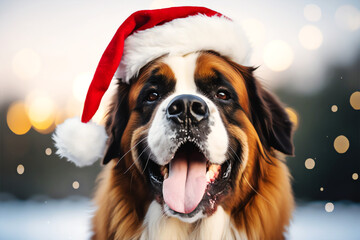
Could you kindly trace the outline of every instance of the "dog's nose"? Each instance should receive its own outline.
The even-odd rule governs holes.
[[[204,100],[194,95],[183,94],[175,97],[168,105],[166,114],[167,118],[178,124],[182,124],[188,120],[190,120],[190,123],[194,124],[198,123],[203,120],[208,118],[209,114],[208,106]]]

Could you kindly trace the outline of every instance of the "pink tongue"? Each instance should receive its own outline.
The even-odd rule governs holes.
[[[174,211],[182,213],[190,213],[198,206],[205,192],[206,184],[206,161],[201,153],[195,152],[186,157],[185,153],[178,153],[175,158],[171,161],[169,169],[169,177],[163,181],[163,195],[165,203]]]

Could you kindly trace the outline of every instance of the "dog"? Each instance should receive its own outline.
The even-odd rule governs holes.
[[[138,11],[129,16],[118,29],[102,56],[87,93],[81,120],[77,118],[69,119],[57,127],[53,137],[59,154],[80,167],[91,165],[102,156],[105,167],[100,175],[95,200],[98,207],[93,218],[93,239],[138,239],[142,240],[195,239],[284,239],[294,205],[289,172],[284,160],[285,155],[293,155],[294,151],[292,140],[293,128],[285,109],[277,98],[263,87],[254,76],[255,68],[246,66],[251,47],[240,27],[229,18],[213,10],[202,7],[175,7],[171,8]],[[118,88],[106,118],[105,128],[90,121],[96,112],[103,96],[114,76],[119,78]]]
[[[105,166],[98,179],[98,187],[95,194],[95,201],[98,207],[92,221],[94,239],[283,239],[290,220],[294,204],[289,171],[284,160],[285,155],[293,155],[294,149],[292,141],[293,126],[281,102],[261,85],[254,75],[255,68],[241,65],[215,51],[197,51],[182,55],[164,55],[148,63],[140,70],[138,75],[130,79],[130,85],[120,81],[106,118],[106,130],[109,137],[103,161]]]

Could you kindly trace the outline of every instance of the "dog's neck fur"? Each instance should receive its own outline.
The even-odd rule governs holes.
[[[228,214],[224,212],[223,208],[219,207],[215,213],[210,217],[202,219],[195,223],[186,223],[174,218],[170,218],[164,215],[160,205],[155,201],[153,201],[149,208],[143,224],[144,230],[141,236],[141,240],[173,239],[182,240],[188,240],[205,239],[209,240],[228,239],[247,239],[245,234],[240,234],[235,228],[231,222]]]

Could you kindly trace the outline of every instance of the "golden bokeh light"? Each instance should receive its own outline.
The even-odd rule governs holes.
[[[322,44],[323,40],[323,36],[320,30],[316,27],[312,25],[307,25],[303,27],[302,27],[299,33],[298,37],[301,44],[305,49],[312,50],[318,49]]]
[[[285,108],[285,109],[288,115],[290,120],[293,124],[293,126],[296,130],[298,126],[299,117],[298,119],[298,115],[297,112],[292,108],[289,107]]]
[[[338,106],[336,105],[332,105],[331,110],[333,112],[337,112],[338,110]]]
[[[39,96],[34,99],[29,103],[29,107],[28,111],[31,121],[37,122],[41,122],[45,121],[52,115],[54,115],[54,105],[53,101],[49,98],[44,96]]]
[[[15,102],[11,104],[8,110],[7,115],[7,124],[10,130],[14,133],[18,135],[22,135],[27,133],[30,129],[31,128],[31,124],[26,112],[26,108],[24,103],[19,101],[20,102]]]
[[[317,5],[313,4],[309,4],[305,6],[304,11],[304,15],[305,19],[312,22],[316,22],[320,20],[322,15],[321,8]]]
[[[46,148],[45,150],[45,154],[48,156],[50,156],[52,153],[52,149],[50,148]]]
[[[360,27],[360,11],[355,7],[351,5],[343,5],[337,9],[335,15],[335,19],[337,24],[344,29],[351,31],[355,31],[359,29]]]
[[[40,57],[34,50],[26,48],[19,51],[14,55],[12,63],[12,69],[15,75],[21,79],[24,80],[28,80],[33,78],[40,72],[41,66],[41,61]]]
[[[358,173],[353,173],[352,176],[353,181],[354,180],[358,180],[359,176],[358,177]]]
[[[324,189],[323,187],[320,187],[320,190],[321,192],[325,190]]]
[[[21,175],[24,173],[25,169],[23,165],[21,164],[20,163],[17,167],[17,172],[20,176]]]
[[[35,130],[39,132],[39,133],[46,134],[50,133],[54,130],[55,126],[55,105],[51,98],[48,97],[43,95],[39,95],[29,99],[27,104],[28,108],[28,115],[31,123]]]
[[[263,56],[265,65],[271,70],[277,72],[283,71],[289,68],[293,61],[294,57],[293,51],[289,45],[284,41],[280,40],[274,40],[267,44],[265,47]]]
[[[53,119],[49,119],[49,121],[48,122],[44,122],[40,124],[33,125],[33,128],[38,132],[42,134],[49,134],[53,132],[55,130],[56,126]]]
[[[314,168],[315,167],[315,163],[314,159],[310,158],[306,159],[305,163],[305,167],[310,170]]]
[[[326,212],[330,212],[329,213],[334,211],[334,204],[330,202],[329,202],[325,204],[325,208]]]
[[[75,190],[79,188],[80,186],[80,185],[78,181],[74,181],[72,185],[73,189],[75,189]]]
[[[341,135],[337,137],[336,138],[334,141],[334,147],[337,152],[341,154],[345,153],[349,148],[350,144],[348,139],[346,139],[348,138],[342,135]]]
[[[356,110],[360,110],[360,92],[358,91],[354,92],[350,97],[350,105]]]

